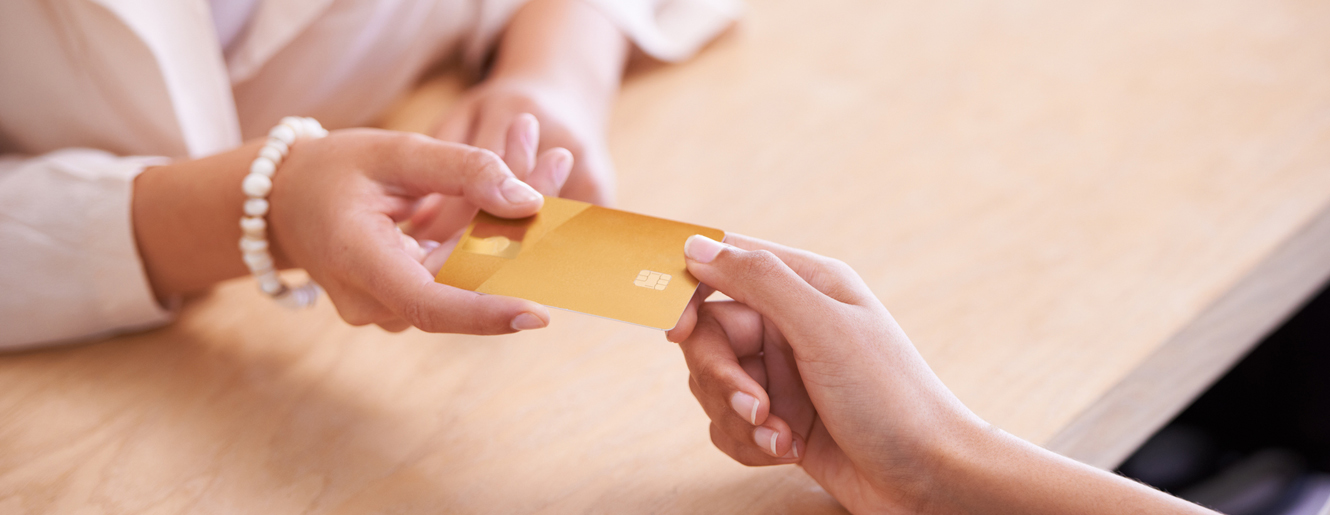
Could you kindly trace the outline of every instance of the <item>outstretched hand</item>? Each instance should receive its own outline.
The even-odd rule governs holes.
[[[572,161],[565,150],[553,149],[537,160],[528,155],[510,154],[507,163],[489,151],[412,134],[370,130],[335,131],[327,138],[297,143],[276,176],[269,218],[271,241],[287,264],[304,268],[328,293],[343,319],[354,325],[373,323],[393,332],[413,326],[429,332],[496,334],[544,327],[550,319],[546,308],[536,303],[509,297],[482,295],[435,283],[433,277],[456,241],[441,244],[403,234],[397,224],[416,213],[421,200],[428,197],[447,199],[455,210],[434,215],[437,223],[463,228],[478,208],[508,218],[531,216],[544,204],[542,194],[558,194]],[[522,178],[512,173],[513,165],[523,171]]]
[[[701,236],[692,236],[685,247],[689,271],[705,284],[730,296],[734,301],[694,302],[695,307],[667,337],[680,343],[691,373],[690,387],[712,421],[711,436],[717,448],[746,465],[800,464],[825,488],[850,509],[890,506],[907,507],[924,496],[914,465],[925,463],[934,446],[932,434],[979,423],[932,373],[891,316],[852,269],[837,260],[747,237],[732,234],[724,245]]]
[[[731,234],[724,245],[699,235],[691,237],[684,248],[689,271],[706,285],[728,295],[734,301],[702,302],[711,290],[701,290],[669,338],[680,343],[690,372],[690,388],[711,420],[711,439],[720,450],[747,466],[797,464],[853,513],[1210,513],[1203,508],[1049,452],[994,428],[970,412],[935,376],[898,325],[855,272],[839,261],[759,240]]]

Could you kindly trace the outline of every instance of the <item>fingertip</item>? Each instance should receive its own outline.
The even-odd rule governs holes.
[[[806,454],[806,443],[797,435],[793,435],[790,445],[790,450],[781,458],[797,460],[801,460],[802,455]]]
[[[782,454],[778,452],[778,445],[780,442],[781,433],[771,428],[763,426],[759,426],[754,429],[752,434],[754,443],[764,453],[772,457],[780,458]]]
[[[528,178],[528,183],[537,190],[547,195],[556,196],[560,194],[571,173],[573,158],[570,152],[562,148],[554,148],[546,151],[537,158],[533,172]]]
[[[539,137],[539,121],[532,113],[521,113],[516,117],[514,122],[516,126],[521,144],[533,155],[538,145]]]
[[[544,205],[545,199],[536,189],[514,177],[504,178],[503,184],[499,184],[499,193],[503,195],[504,200],[517,209],[526,208],[531,209],[534,213]]]
[[[512,319],[510,326],[514,331],[522,331],[540,329],[548,326],[549,322],[547,316],[543,318],[535,313],[529,312],[522,312]]]
[[[527,112],[515,116],[508,129],[506,147],[503,157],[512,172],[520,179],[529,180],[536,164],[536,156],[539,139],[539,124],[536,118]]]
[[[740,391],[734,393],[731,397],[730,402],[732,409],[742,418],[751,424],[756,426],[758,423],[758,416],[761,405],[761,401],[755,396]]]
[[[553,169],[553,176],[555,184],[561,188],[566,182],[570,175],[574,164],[574,156],[568,149],[561,147],[557,147],[548,151]]]
[[[704,264],[710,263],[727,247],[722,243],[700,234],[696,234],[689,237],[686,241],[684,247],[684,252],[686,257],[696,262]]]
[[[476,304],[471,306],[478,320],[485,320],[487,334],[503,334],[540,329],[548,326],[551,319],[548,309],[543,305],[520,298],[495,295],[482,295],[475,297]]]

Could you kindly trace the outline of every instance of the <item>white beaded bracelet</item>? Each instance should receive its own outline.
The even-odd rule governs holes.
[[[288,287],[277,274],[266,236],[267,223],[265,217],[269,210],[269,203],[266,199],[272,188],[272,177],[294,143],[303,139],[319,139],[329,134],[314,118],[286,117],[270,131],[266,142],[242,183],[242,188],[247,198],[243,206],[244,214],[239,222],[244,234],[239,243],[245,264],[257,279],[261,290],[275,299],[279,304],[292,309],[305,308],[313,305],[321,291],[318,285],[311,281],[297,287]]]

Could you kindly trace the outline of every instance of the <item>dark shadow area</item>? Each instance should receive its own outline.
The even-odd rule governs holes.
[[[1324,515],[1330,492],[1330,288],[1325,288],[1175,419],[1144,444],[1120,468],[1117,472],[1230,515]]]

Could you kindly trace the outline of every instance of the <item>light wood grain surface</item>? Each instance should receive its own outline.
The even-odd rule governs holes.
[[[1330,4],[1310,1],[1224,0],[1149,2],[1140,0],[1018,1],[754,0],[742,25],[688,64],[652,68],[629,77],[612,122],[611,148],[620,172],[619,207],[762,237],[836,256],[859,269],[943,379],[979,415],[1017,435],[1042,444],[1097,416],[1101,398],[1173,370],[1142,367],[1242,283],[1257,282],[1282,260],[1276,250],[1316,220],[1330,196]],[[172,327],[85,345],[0,357],[0,513],[680,513],[837,512],[837,504],[796,468],[744,468],[710,447],[704,415],[689,395],[681,353],[658,332],[560,311],[547,330],[498,338],[384,332],[343,325],[329,305],[294,315],[276,308],[247,281],[236,281],[188,305]],[[419,130],[456,95],[447,78],[429,83],[385,118],[386,126]],[[1200,334],[1225,344],[1185,346],[1211,375],[1252,344],[1254,330]],[[1205,380],[1171,384],[1182,394],[1145,396],[1131,406],[1152,413],[1139,424],[1156,426],[1184,405]],[[1088,459],[1100,448],[1128,448],[1152,428],[1133,427],[1065,445]],[[1282,283],[1305,290],[1324,276],[1323,267],[1302,266]],[[1293,307],[1287,296],[1270,310],[1239,310],[1268,327]]]

